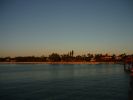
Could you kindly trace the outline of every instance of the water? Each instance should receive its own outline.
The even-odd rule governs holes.
[[[123,70],[123,66],[121,65],[106,64],[90,65],[85,64],[81,65],[63,65],[35,64],[0,64],[0,100],[128,100],[129,77]]]

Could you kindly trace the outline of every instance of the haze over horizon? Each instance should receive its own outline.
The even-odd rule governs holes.
[[[47,55],[53,52],[56,52],[62,54],[67,53],[71,50],[75,50],[75,54],[94,53],[109,53],[113,54],[113,53],[117,54],[124,53],[133,54],[133,45],[132,47],[133,39],[133,0],[0,0],[0,10],[1,14],[0,19],[0,57],[7,56],[12,56],[10,57],[19,56],[32,56],[32,55],[36,56]]]

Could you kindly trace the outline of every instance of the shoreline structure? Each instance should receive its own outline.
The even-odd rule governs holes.
[[[120,62],[0,62],[0,64],[118,64],[119,63],[120,65]]]

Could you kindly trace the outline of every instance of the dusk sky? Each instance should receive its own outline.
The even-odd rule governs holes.
[[[0,0],[0,57],[11,56],[11,57],[18,56],[32,56],[32,55],[36,56],[47,55],[53,52],[56,52],[60,54],[66,53],[70,51],[70,50],[74,50],[76,54],[91,53],[108,53],[112,54],[113,53],[117,54],[124,53],[133,54],[133,0]]]

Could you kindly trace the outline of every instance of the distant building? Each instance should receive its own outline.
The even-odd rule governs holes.
[[[107,55],[103,55],[101,58],[101,60],[106,61],[111,61],[112,60],[112,56]]]
[[[10,62],[10,58],[8,58],[7,57],[6,62]]]
[[[90,62],[94,62],[97,61],[93,58],[91,58]]]
[[[10,62],[16,62],[16,60],[10,60]]]
[[[117,60],[121,60],[123,58],[120,56],[116,56],[115,60],[116,59]]]

